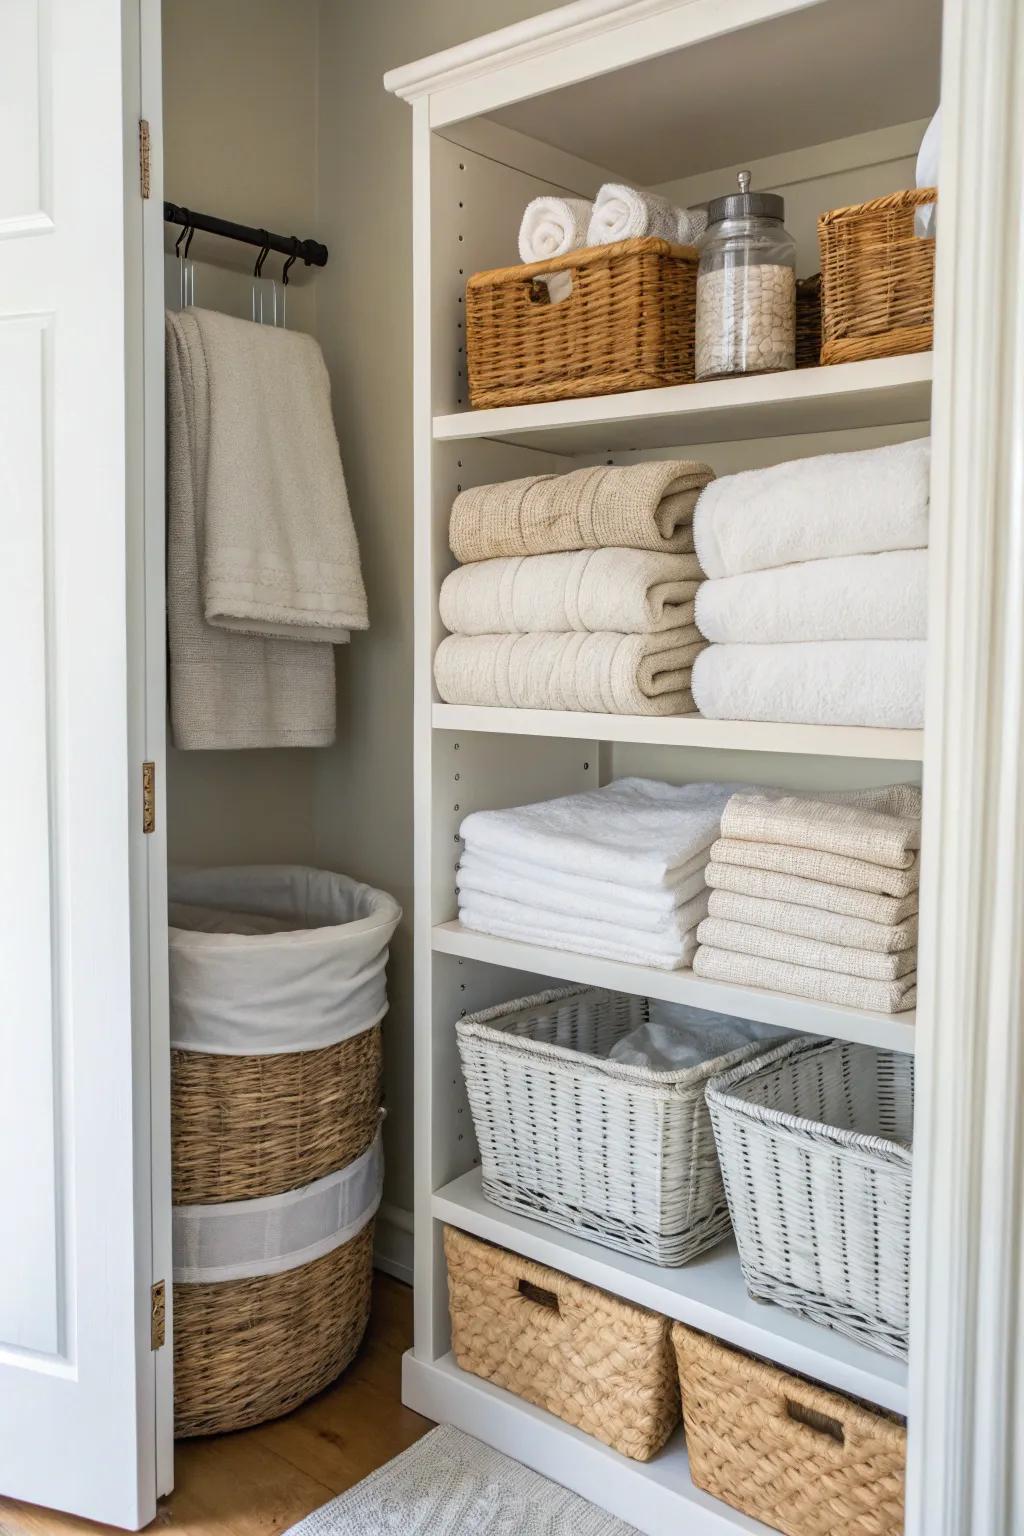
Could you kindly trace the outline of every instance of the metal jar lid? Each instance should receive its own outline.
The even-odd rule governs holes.
[[[711,200],[708,206],[708,224],[712,225],[727,219],[751,217],[760,217],[782,221],[784,217],[784,200],[780,195],[766,192],[749,192],[750,171],[741,171],[737,176],[740,192]]]

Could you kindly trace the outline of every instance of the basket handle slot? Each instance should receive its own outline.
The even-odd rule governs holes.
[[[786,1398],[784,1404],[787,1415],[793,1421],[819,1434],[827,1436],[841,1445],[845,1445],[846,1437],[844,1426],[841,1421],[794,1399]]]
[[[549,1311],[560,1312],[560,1302],[556,1293],[532,1283],[524,1278],[520,1278],[517,1283],[518,1294],[526,1300]]]

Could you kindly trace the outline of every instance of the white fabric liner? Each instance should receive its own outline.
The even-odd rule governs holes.
[[[402,913],[392,896],[340,874],[299,866],[242,866],[171,871],[169,881],[171,1046],[209,1054],[271,1055],[326,1047],[360,1033],[379,1021],[387,1011],[386,976],[388,945]]]
[[[616,1042],[607,1054],[609,1060],[657,1071],[678,1072],[723,1057],[740,1048],[758,1040],[781,1041],[790,1037],[791,1032],[779,1027],[679,1004],[651,999],[648,1008],[648,1021],[639,1025]]]
[[[173,1210],[173,1278],[176,1283],[204,1283],[273,1275],[312,1262],[354,1238],[374,1216],[381,1200],[383,1184],[382,1136],[379,1129],[370,1147],[355,1162],[306,1186],[274,1196],[216,1204],[176,1206]]]

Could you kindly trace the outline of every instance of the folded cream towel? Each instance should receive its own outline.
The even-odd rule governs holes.
[[[701,495],[694,521],[696,550],[707,577],[715,579],[809,560],[927,547],[930,443],[927,438],[885,447],[818,456],[723,477],[710,484]]]
[[[439,694],[444,702],[489,707],[545,709],[653,716],[693,713],[690,685],[691,665],[703,642],[687,639],[685,631],[666,631],[652,635],[597,633],[447,636],[435,653],[434,674]]]
[[[695,662],[691,689],[699,712],[707,718],[912,729],[923,726],[926,655],[926,642],[905,640],[849,640],[767,645],[709,645]]]
[[[886,954],[902,953],[915,947],[918,935],[918,918],[916,913],[897,924],[887,924],[832,912],[805,905],[742,894],[725,889],[714,889],[710,894],[708,916],[838,946]]]
[[[707,895],[702,868],[681,883],[672,893],[677,900],[675,905],[660,910],[635,903],[630,888],[601,881],[579,882],[579,888],[574,890],[554,882],[538,865],[528,870],[488,856],[467,851],[461,859],[456,876],[456,887],[461,892],[503,897],[547,914],[619,924],[654,935],[677,935],[692,928],[707,911]],[[693,917],[694,901],[699,898],[703,903],[698,917]]]
[[[345,643],[351,630],[368,628],[366,598],[331,409],[329,378],[318,343],[308,334],[263,326],[201,308],[174,317],[190,353],[201,348],[209,382],[210,420],[206,469],[204,535],[201,547],[201,579],[205,618],[217,627],[289,639]]]
[[[811,561],[704,582],[697,593],[697,624],[708,640],[721,643],[759,643],[870,639],[924,640],[927,620],[927,549],[841,557]]]
[[[919,886],[919,863],[917,858],[908,869],[897,869],[860,859],[793,846],[746,841],[720,837],[711,848],[711,860],[719,863],[796,876],[805,880],[903,899],[916,892]]]
[[[775,931],[764,927],[726,919],[707,917],[698,929],[698,941],[720,949],[871,980],[892,981],[916,970],[917,958],[916,946],[908,951],[887,953],[843,946]]]
[[[518,913],[516,903],[481,897],[475,900],[467,900],[460,906],[459,917],[464,926],[483,932],[541,946],[667,970],[678,969],[688,964],[696,951],[696,925],[685,935],[666,944],[654,935],[630,929],[619,924],[593,924],[585,931],[583,927],[558,931],[550,919],[550,914],[537,912],[529,919],[530,909],[522,908],[525,918]]]
[[[441,621],[450,632],[467,635],[577,631],[629,633],[650,633],[693,626],[693,599],[700,578],[695,556],[635,549],[605,548],[531,556],[498,558],[461,566],[447,576],[441,588],[439,604]],[[695,628],[690,640],[700,638]]]
[[[907,896],[893,896],[807,879],[797,875],[727,863],[716,860],[708,863],[705,870],[705,883],[717,893],[752,899],[765,909],[798,907],[810,909],[812,923],[825,913],[866,924],[884,931],[901,931],[918,912],[918,893],[915,889]],[[834,933],[808,934],[842,943]],[[721,910],[714,915],[740,917],[740,912]],[[795,927],[784,931],[804,932],[802,928]],[[916,920],[912,930],[916,940]],[[874,947],[865,941],[863,947]]]
[[[463,490],[452,507],[449,534],[451,550],[462,564],[499,557],[616,546],[680,553],[692,549],[693,510],[699,493],[714,477],[708,465],[692,461],[653,461],[624,466],[593,466],[561,475],[541,475]]]
[[[206,535],[208,468],[210,452],[210,384],[204,351],[192,310],[167,318],[167,571],[170,707],[173,742],[182,749],[229,749],[329,745],[335,736],[335,681],[332,645],[265,638],[214,628],[204,616],[200,582],[200,554]]]
[[[921,790],[915,784],[901,783],[878,789],[826,797],[770,792],[740,792],[731,797],[723,814],[721,831],[724,838],[798,847],[855,858],[897,869],[908,869],[915,861],[921,838]]]
[[[521,261],[528,264],[564,255],[587,244],[587,235],[593,204],[586,199],[543,196],[532,200],[525,209],[520,228],[518,246]],[[552,302],[560,302],[572,292],[572,278],[570,272],[557,272],[539,280],[546,284]]]
[[[810,998],[817,1001],[890,1014],[899,1013],[912,1009],[916,1001],[916,971],[892,981],[870,980],[722,949],[701,944],[692,961],[694,974],[704,978]]]
[[[660,195],[622,184],[606,183],[600,189],[592,209],[586,243],[591,246],[613,243],[626,239],[652,236],[687,246],[693,245],[707,229],[707,212],[701,208],[687,209],[679,208]]]

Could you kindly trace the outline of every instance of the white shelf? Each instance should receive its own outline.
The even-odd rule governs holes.
[[[744,1285],[735,1243],[731,1239],[681,1268],[664,1268],[611,1250],[491,1204],[483,1194],[481,1169],[476,1168],[434,1194],[432,1205],[434,1217],[479,1237],[703,1331],[737,1347],[893,1411],[906,1414],[906,1365],[779,1307],[751,1300]]]
[[[683,1434],[679,1430],[651,1463],[634,1462],[566,1423],[480,1378],[461,1371],[450,1353],[435,1362],[420,1360],[410,1351],[403,1358],[403,1403],[434,1421],[451,1424],[576,1492],[650,1536],[774,1536],[767,1526],[736,1511],[692,1485]]]
[[[432,722],[436,729],[659,745],[910,762],[920,762],[923,755],[923,731],[860,727],[708,720],[696,715],[655,717],[549,710],[514,709],[433,703]]]
[[[655,448],[927,421],[930,413],[932,354],[922,353],[812,369],[539,404],[466,411],[434,417],[434,440],[447,441],[487,438],[564,455]]]
[[[912,1053],[915,1047],[915,1012],[891,1015],[819,1002],[780,993],[699,978],[689,970],[668,971],[609,960],[478,933],[452,921],[433,927],[433,951],[587,985],[691,1005],[825,1037],[837,1037],[860,1043]]]

